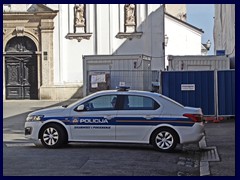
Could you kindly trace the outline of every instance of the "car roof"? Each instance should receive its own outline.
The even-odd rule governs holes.
[[[159,97],[168,98],[163,95],[158,93],[157,93],[149,91],[133,90],[123,90],[125,91],[119,90],[121,91],[117,90],[106,90],[102,91],[99,91],[91,95],[105,95],[110,94],[125,95],[139,95],[146,96],[155,97]]]
[[[124,94],[131,94],[140,95],[155,96],[159,96],[160,94],[148,91],[132,90],[126,90],[122,91],[116,90],[106,90],[102,91],[99,91],[93,94],[97,95],[112,94],[121,94],[119,95]]]

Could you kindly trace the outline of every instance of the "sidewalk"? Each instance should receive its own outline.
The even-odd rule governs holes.
[[[206,141],[207,147],[216,147],[220,160],[219,162],[209,162],[210,176],[235,176],[235,123],[235,119],[226,119],[217,123],[209,122],[205,124],[206,137]]]
[[[34,111],[38,109],[45,108],[51,106],[55,106],[68,104],[72,102],[77,101],[76,99],[70,99],[72,100],[61,101],[43,100],[9,100],[3,101],[3,118],[7,118],[8,117],[13,116],[24,113]]]
[[[24,134],[24,126],[25,120],[28,114],[33,111],[40,109],[45,108],[52,106],[56,106],[65,105],[77,100],[58,101],[38,100],[7,100],[3,102],[3,119],[4,117],[3,126],[3,141],[6,142],[10,142],[14,140],[20,142],[26,142],[26,140]]]

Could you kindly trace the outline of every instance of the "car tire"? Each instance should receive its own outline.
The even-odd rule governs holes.
[[[151,143],[156,150],[163,152],[170,152],[174,150],[178,142],[178,137],[177,133],[173,130],[169,128],[161,128],[157,130],[152,134]]]
[[[68,143],[67,139],[67,135],[63,127],[57,124],[52,123],[50,124],[45,125],[41,131],[40,136],[41,141],[43,145],[44,146],[48,148],[57,148],[62,147],[62,146],[67,144]]]

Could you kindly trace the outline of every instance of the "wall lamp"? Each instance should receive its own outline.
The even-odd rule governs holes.
[[[167,46],[169,38],[166,34],[165,36],[164,43],[165,46]]]

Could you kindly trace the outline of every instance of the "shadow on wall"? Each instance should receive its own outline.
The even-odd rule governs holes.
[[[230,57],[230,69],[235,69],[235,57]]]
[[[83,86],[84,85],[80,86],[77,90],[70,98],[71,99],[81,99],[79,98],[83,97]]]
[[[113,55],[127,55],[142,54],[153,57],[152,58],[152,65],[153,69],[151,70],[159,70],[164,69],[164,11],[163,6],[161,6],[150,14],[137,28],[137,32],[143,32],[143,33],[140,39],[134,38],[132,40],[128,39],[126,39],[123,43],[117,50],[113,52]]]

